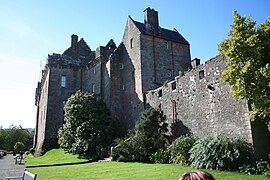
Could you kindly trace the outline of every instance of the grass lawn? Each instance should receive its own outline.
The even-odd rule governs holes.
[[[31,172],[37,174],[37,180],[44,180],[51,179],[55,180],[70,179],[93,179],[97,180],[99,179],[120,180],[124,179],[129,180],[135,179],[158,180],[158,179],[163,180],[176,180],[185,172],[195,170],[191,168],[172,164],[157,164],[135,163],[113,162],[95,162],[91,163],[73,165],[59,166],[44,167],[30,168],[26,168]],[[85,159],[79,159],[76,155],[72,155],[64,152],[63,150],[56,149],[50,151],[43,156],[38,158],[35,158],[31,156],[26,156],[26,166],[57,164],[64,163],[79,162],[88,161]],[[216,171],[206,170],[215,176],[214,177],[218,180],[226,180],[230,179],[235,180],[261,180],[266,179],[266,177],[260,176],[250,176],[239,173],[233,172]]]
[[[130,180],[134,179],[135,180],[141,179],[152,180],[158,180],[156,179],[165,180],[176,180],[185,172],[189,171],[194,169],[189,167],[185,167],[171,164],[156,164],[134,163],[112,162],[94,162],[96,163],[91,163],[76,165],[63,166],[53,167],[37,168],[33,168],[27,169],[31,172],[37,174],[37,178],[41,180],[52,179],[56,180],[65,179],[97,179],[122,180],[126,179]],[[218,180],[226,180],[230,179],[235,180],[261,180],[266,179],[262,176],[250,176],[232,172],[212,171],[208,171]]]
[[[77,155],[75,155],[68,153],[61,149],[54,149],[47,152],[47,153],[40,157],[36,158],[30,154],[27,156],[26,157],[26,167],[31,166],[36,166],[49,165],[60,164],[73,163],[86,162],[90,160],[81,158]]]

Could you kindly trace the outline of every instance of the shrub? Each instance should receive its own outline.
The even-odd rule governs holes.
[[[163,87],[167,87],[169,80],[167,80],[163,83]]]
[[[149,90],[148,93],[150,94],[154,94],[156,92],[153,90]]]
[[[166,133],[168,132],[167,125],[165,117],[161,111],[150,108],[141,113],[140,119],[136,123],[135,128],[128,134],[126,138],[117,141],[118,146],[114,149],[112,154],[113,160],[120,161],[127,161],[148,162],[151,160],[152,155],[160,149],[165,149],[167,145],[169,137]]]
[[[194,145],[190,150],[190,158],[191,166],[197,168],[201,168],[221,170],[238,170],[241,165],[245,164],[249,164],[250,160],[250,152],[252,152],[250,146],[244,141],[238,138],[229,138],[224,135],[218,135],[214,136],[211,136],[197,140]]]
[[[166,148],[166,150],[161,149],[156,152],[157,153],[152,154],[151,158],[151,162],[156,163],[160,163],[164,164],[169,163],[170,155],[169,156],[169,152]]]
[[[15,147],[14,145],[14,150],[17,152],[24,151],[25,147],[24,143],[20,142],[16,142]]]
[[[266,171],[263,175],[267,177],[270,177],[270,170]]]
[[[255,166],[249,165],[244,165],[238,169],[241,171],[239,172],[250,175],[254,174],[261,175],[269,176],[270,174],[270,166],[267,161],[262,161],[262,160],[258,162],[256,162]]]
[[[167,148],[170,155],[169,163],[179,164],[184,165],[189,165],[189,151],[192,147],[194,144],[196,140],[196,138],[191,136],[182,136],[173,141],[171,145]]]
[[[239,171],[242,173],[249,175],[257,174],[256,173],[256,169],[250,165],[244,165],[240,167],[239,166]]]
[[[178,71],[178,74],[181,78],[184,74],[184,73],[181,69]]]
[[[129,135],[129,137],[125,139],[120,139],[116,140],[116,142],[118,145],[114,148],[113,149],[112,154],[112,158],[114,161],[131,162],[145,162],[149,161],[149,153],[147,150],[146,144],[147,144],[145,136],[143,134],[139,134],[135,135],[132,131]]]
[[[270,170],[270,166],[267,161],[262,161],[262,160],[258,162],[256,162],[256,174],[262,175],[263,174]]]

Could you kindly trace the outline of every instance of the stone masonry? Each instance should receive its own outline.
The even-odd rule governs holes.
[[[97,93],[104,102],[110,111],[112,116],[120,121],[120,127],[122,135],[126,134],[127,130],[133,128],[141,112],[150,106],[163,110],[168,119],[170,131],[175,137],[185,134],[192,134],[202,137],[214,133],[223,133],[233,136],[240,136],[253,145],[257,153],[265,144],[264,135],[258,135],[260,131],[257,126],[250,123],[248,106],[246,101],[236,101],[232,96],[228,85],[221,82],[221,75],[226,66],[226,60],[221,56],[217,56],[201,66],[198,59],[191,61],[190,56],[190,43],[175,29],[171,30],[165,29],[159,26],[158,12],[148,7],[144,12],[144,23],[138,22],[128,16],[122,41],[117,47],[112,39],[104,46],[99,47],[93,52],[83,39],[78,40],[78,36],[73,34],[71,38],[71,46],[61,54],[48,55],[48,59],[42,74],[42,78],[36,89],[36,101],[37,111],[34,146],[38,150],[47,150],[58,146],[57,139],[57,132],[64,122],[64,113],[63,108],[68,98],[77,91]],[[183,72],[185,76],[178,76],[179,72]]]
[[[258,159],[265,157],[270,152],[268,147],[258,147],[269,144],[269,132],[265,129],[260,128],[260,131],[266,133],[264,135],[254,132],[258,130],[258,126],[251,122],[249,118],[249,113],[248,104],[246,100],[239,101],[232,97],[229,85],[221,81],[222,72],[226,69],[226,59],[220,55],[212,59],[201,65],[199,65],[199,59],[192,60],[193,69],[187,72],[182,76],[177,76],[174,80],[159,88],[149,92],[147,95],[147,103],[154,108],[160,108],[166,116],[170,127],[170,132],[173,136],[177,137],[181,135],[194,135],[198,137],[205,137],[210,135],[222,133],[232,137],[240,137],[249,143],[253,145],[254,151]],[[258,139],[265,139],[265,141],[258,143]],[[265,152],[261,152],[262,148]]]
[[[113,117],[121,121],[121,129],[122,135],[135,126],[135,122],[138,118],[140,114],[146,107],[146,99],[145,95],[148,90],[159,87],[164,81],[173,79],[179,70],[185,71],[191,68],[189,44],[178,31],[166,29],[159,27],[158,12],[148,7],[144,12],[144,23],[134,21],[129,15],[126,25],[122,41],[118,47],[111,39],[107,45],[99,47],[93,52],[84,40],[85,39],[78,40],[78,36],[73,34],[71,37],[71,46],[62,54],[55,54],[49,55],[41,81],[38,85],[36,92],[37,119],[34,146],[38,149],[49,149],[57,146],[57,131],[64,124],[63,113],[63,108],[68,98],[77,91],[90,92],[99,94],[109,109]]]

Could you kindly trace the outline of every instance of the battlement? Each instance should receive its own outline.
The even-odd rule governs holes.
[[[87,61],[85,59],[85,57],[80,57],[75,59],[66,55],[62,54],[64,55],[53,53],[52,55],[48,55],[47,64],[47,65],[51,67],[52,66],[80,66],[83,62]]]
[[[196,84],[204,82],[215,83],[217,82],[212,80],[219,80],[224,69],[226,69],[225,58],[224,56],[219,55],[215,57],[214,57],[202,64],[200,64],[200,59],[196,58],[192,61],[193,63],[197,65],[192,65],[193,68],[190,70],[181,75],[176,76],[174,80],[164,83],[163,86],[153,90],[148,91],[148,97],[150,98],[154,96],[161,97],[160,95],[167,92],[167,93],[171,93],[177,90],[177,85],[175,85],[188,77],[190,82],[187,84],[191,84],[191,82]]]

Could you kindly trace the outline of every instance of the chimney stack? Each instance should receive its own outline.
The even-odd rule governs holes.
[[[73,49],[76,45],[78,41],[78,36],[74,34],[72,34],[71,39],[71,46]]]
[[[144,10],[144,21],[146,28],[147,32],[155,35],[158,35],[159,31],[159,27],[158,12],[153,9],[152,9],[149,7]]]
[[[195,68],[200,65],[200,59],[196,58],[191,61],[192,68]]]

